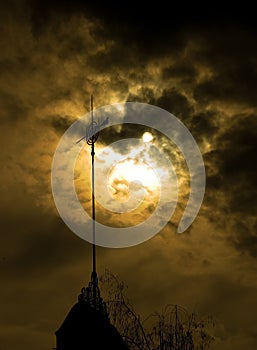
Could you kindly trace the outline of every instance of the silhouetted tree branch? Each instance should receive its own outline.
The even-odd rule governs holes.
[[[212,318],[209,317],[207,320],[199,320],[195,313],[190,313],[184,308],[180,306],[171,304],[167,305],[161,313],[156,312],[148,317],[143,323],[137,314],[126,296],[126,292],[127,286],[114,275],[110,271],[106,270],[105,274],[100,277],[100,281],[105,287],[107,295],[106,302],[109,315],[112,324],[116,327],[131,350],[207,350],[214,339],[207,329],[207,325],[212,327]],[[151,323],[150,326],[147,327],[147,323]]]

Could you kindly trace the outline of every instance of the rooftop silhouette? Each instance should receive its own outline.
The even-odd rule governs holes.
[[[100,295],[100,291],[98,284],[97,276],[92,273],[90,282],[88,288],[82,288],[81,293],[78,298],[78,302],[72,307],[59,329],[55,332],[56,338],[56,349],[59,350],[87,349],[98,350],[102,349],[123,350],[127,350],[129,349],[117,330],[110,322],[105,303]]]

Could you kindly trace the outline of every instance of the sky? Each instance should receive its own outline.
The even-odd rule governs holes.
[[[93,3],[78,1],[44,1],[21,0],[1,3],[0,71],[1,171],[1,198],[0,202],[1,232],[0,261],[1,279],[0,350],[50,349],[55,346],[54,334],[77,299],[80,289],[89,283],[91,268],[91,245],[74,234],[65,224],[56,209],[51,190],[51,169],[54,153],[61,137],[71,124],[89,112],[89,96],[94,93],[96,108],[114,103],[135,102],[147,103],[164,109],[182,121],[196,140],[203,157],[206,173],[206,191],[199,214],[189,229],[181,235],[177,233],[177,218],[173,217],[159,233],[149,240],[133,247],[115,249],[101,247],[97,248],[99,276],[108,268],[128,285],[128,296],[137,311],[143,318],[155,311],[161,311],[167,303],[178,304],[201,315],[211,314],[215,321],[213,350],[252,350],[257,348],[257,265],[256,204],[257,104],[257,57],[256,34],[253,11],[246,3],[226,9],[220,3],[205,5],[175,5],[170,11],[162,2],[152,5],[145,3],[141,7],[134,1],[108,4]],[[99,150],[118,138],[115,129],[106,129],[99,138]],[[170,145],[160,150],[177,160],[181,157]],[[88,195],[88,177],[76,186],[87,185],[81,200]],[[185,166],[181,165],[181,177],[188,183]],[[152,131],[154,135],[162,142],[162,136]],[[141,130],[137,130],[136,137],[141,137]],[[127,135],[129,131],[123,130],[122,137]],[[115,152],[115,146],[108,150]]]

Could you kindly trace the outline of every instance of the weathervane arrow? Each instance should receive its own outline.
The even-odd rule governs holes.
[[[91,122],[87,128],[86,133],[82,138],[76,141],[76,145],[77,144],[83,140],[87,140],[85,141],[90,145],[91,145],[97,141],[99,134],[100,130],[103,126],[107,125],[109,121],[109,117],[108,117],[103,121],[100,124],[93,120],[93,95],[91,95],[91,107],[90,111],[91,115]]]

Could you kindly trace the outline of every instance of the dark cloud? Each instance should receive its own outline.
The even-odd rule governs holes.
[[[256,227],[256,223],[255,214],[257,210],[256,195],[257,197],[256,187],[257,169],[255,160],[257,149],[256,117],[253,115],[234,115],[231,121],[231,125],[227,130],[221,131],[219,136],[216,142],[219,149],[206,154],[205,157],[207,165],[207,190],[206,199],[210,206],[215,207],[216,215],[218,209],[219,224],[223,222],[224,228],[230,224],[231,217],[234,224],[231,232],[232,238],[229,234],[229,239],[238,249],[256,256],[257,252],[256,247],[257,238],[256,231],[252,226]]]
[[[194,110],[188,99],[185,95],[173,88],[169,89],[165,89],[162,94],[162,96],[157,99],[156,103],[157,105],[173,114],[184,122],[188,119],[189,119]]]
[[[139,89],[136,95],[130,94],[127,99],[129,101],[146,102],[155,105],[164,109],[168,111],[173,114],[184,122],[185,120],[189,120],[194,111],[193,107],[190,103],[187,97],[175,88],[173,87],[167,89],[163,89],[161,95],[157,97],[152,89],[143,87]]]
[[[228,29],[226,28],[221,32],[219,37],[216,32],[205,38],[201,44],[201,49],[195,53],[194,59],[201,63],[211,71],[210,79],[204,81],[197,85],[194,92],[194,96],[197,101],[208,104],[215,101],[233,103],[245,103],[252,106],[256,106],[255,92],[257,87],[256,83],[257,79],[256,61],[257,49],[255,43],[255,33],[243,28],[233,27]],[[210,40],[210,37],[213,38],[211,45],[208,45],[207,40]]]
[[[50,122],[53,128],[61,135],[72,125],[72,119],[70,116],[66,116],[55,115],[51,116],[47,116],[47,118]]]
[[[255,115],[245,116],[234,116],[235,120],[234,124],[216,140],[221,145],[221,150],[219,156],[219,173],[224,182],[229,193],[234,190],[234,197],[229,201],[229,206],[233,212],[243,212],[245,211],[253,215],[256,211],[256,193],[254,184],[256,183],[257,168],[255,160],[257,149],[257,120]]]
[[[238,218],[236,218],[234,225],[235,235],[236,236],[232,237],[232,242],[237,249],[241,252],[243,253],[250,254],[256,258],[257,256],[257,224],[256,220],[254,220],[254,224],[252,226],[250,222],[247,222],[247,215],[246,217],[243,221]]]
[[[20,119],[26,120],[26,116],[29,109],[28,106],[24,105],[24,103],[21,98],[17,96],[13,96],[13,93],[10,92],[10,93],[3,91],[1,92],[0,93],[0,102],[1,106],[0,117],[1,121],[12,121],[14,122]]]
[[[81,239],[77,238],[73,239],[73,242],[67,243],[74,236],[56,213],[48,209],[42,210],[42,207],[37,205],[37,199],[35,193],[30,193],[25,184],[17,183],[11,187],[2,191],[5,197],[1,199],[1,209],[0,218],[4,233],[4,243],[1,247],[1,252],[0,256],[5,256],[6,260],[6,264],[5,268],[9,267],[5,272],[15,278],[15,273],[17,273],[17,278],[28,278],[32,274],[36,274],[45,273],[54,266],[61,268],[62,264],[66,265],[74,254],[75,259],[82,254],[89,255],[87,252],[88,245],[81,245]]]
[[[254,68],[248,67],[243,71],[236,71],[229,73],[223,73],[214,79],[210,81],[205,82],[201,84],[196,88],[194,96],[196,100],[200,101],[209,105],[210,101],[230,102],[230,103],[234,101],[246,103],[255,107],[256,106],[255,92],[257,87],[256,82],[257,75]]]
[[[139,88],[136,94],[130,93],[127,98],[127,101],[130,102],[140,102],[144,103],[146,102],[150,104],[154,104],[155,100],[155,95],[153,89],[144,86]],[[136,78],[136,75],[135,76]]]
[[[150,36],[155,39],[161,35],[167,39],[171,33],[168,29],[172,26],[173,28],[180,27],[179,21],[186,16],[184,12],[184,17],[177,15],[171,17],[169,13],[165,11],[166,7],[165,3],[152,6],[148,4],[139,4],[133,1],[125,1],[121,4],[117,3],[96,3],[80,1],[70,1],[66,0],[61,2],[56,0],[54,1],[30,1],[29,3],[33,10],[31,19],[33,26],[33,31],[37,34],[41,33],[48,24],[52,14],[58,13],[59,16],[69,16],[70,14],[77,15],[82,15],[100,19],[106,27],[105,31],[107,35],[115,37],[116,39],[122,37],[124,41],[132,41],[136,42],[145,38],[145,44],[150,50]],[[159,46],[163,46],[162,41],[159,41]],[[176,37],[173,35],[173,39]]]
[[[179,61],[172,65],[164,69],[162,73],[162,77],[164,81],[172,78],[178,78],[182,79],[186,81],[190,81],[191,79],[195,79],[197,75],[197,72],[195,68],[192,63],[193,62],[187,61],[181,62],[180,59]]]
[[[119,43],[119,45],[113,45],[110,43],[111,48],[101,52],[96,53],[88,58],[88,62],[94,70],[99,73],[103,73],[107,71],[113,70],[117,71],[117,75],[111,78],[113,83],[117,80],[121,82],[121,87],[127,91],[127,82],[123,80],[119,75],[119,72],[116,70],[127,68],[128,70],[132,66],[137,64],[135,61],[135,53],[139,51],[136,46],[132,52],[130,47],[123,44],[124,43]],[[103,41],[106,36],[102,36]]]
[[[219,132],[218,122],[217,121],[219,117],[217,113],[214,111],[205,111],[193,115],[193,116],[190,122],[190,129],[194,136],[195,136],[196,140],[200,140],[204,136],[207,140],[211,137],[215,136],[215,134]]]

